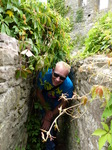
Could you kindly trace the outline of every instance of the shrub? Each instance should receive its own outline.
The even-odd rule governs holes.
[[[67,19],[62,18],[58,13],[50,9],[49,6],[43,5],[42,3],[35,1],[37,0],[28,1],[22,0],[20,3],[19,0],[1,0],[0,3],[0,32],[8,34],[10,36],[14,37],[20,41],[20,49],[21,51],[26,50],[21,54],[25,56],[20,60],[20,69],[19,67],[16,73],[16,75],[17,79],[20,75],[25,78],[26,78],[28,74],[39,70],[43,70],[45,71],[50,67],[54,66],[55,63],[60,60],[69,61],[70,55],[69,56],[71,48],[72,50],[71,40],[69,34],[70,29],[69,24],[69,20]]]
[[[96,22],[92,29],[90,29],[89,33],[88,31],[88,36],[85,41],[85,49],[83,53],[84,56],[87,56],[98,52],[103,53],[101,52],[105,53],[104,52],[108,53],[111,49],[112,45],[112,12],[110,11],[104,15],[102,15],[104,16],[100,18],[99,21]]]

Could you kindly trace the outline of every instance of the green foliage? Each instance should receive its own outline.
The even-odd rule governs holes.
[[[102,120],[106,121],[105,122],[101,122],[101,123],[103,127],[103,129],[99,129],[95,130],[93,134],[91,134],[97,136],[101,137],[99,139],[99,150],[101,150],[103,146],[104,146],[107,141],[109,145],[108,150],[112,149],[112,120],[111,122],[110,129],[108,125],[109,124],[104,123],[107,121],[105,120],[112,116],[112,93],[109,92],[111,91],[107,90],[109,89],[103,86],[95,85],[94,85],[91,90],[91,94],[93,99],[97,97],[97,96],[101,99],[105,98],[103,99],[105,100],[102,106],[104,107],[105,105],[105,108],[102,115]]]
[[[111,53],[112,47],[112,12],[110,11],[104,15],[100,18],[99,19],[95,24],[92,29],[88,32],[88,36],[85,40],[85,50],[77,56],[75,57],[78,58],[79,56],[79,59],[84,58],[90,55],[94,55],[96,53]],[[100,137],[99,140],[99,150],[103,149],[102,148],[105,144],[107,142],[109,146],[108,145],[108,150],[112,150],[112,120],[110,126],[104,122],[108,121],[107,120],[107,119],[111,119],[112,115],[112,95],[108,89],[109,88],[103,87],[105,86],[94,85],[91,90],[92,101],[96,98],[100,98],[100,99],[102,102],[103,103],[101,107],[105,107],[104,111],[103,112],[101,120],[106,121],[101,123],[103,127],[103,129],[98,129],[92,134]],[[109,60],[108,65],[110,65],[110,61]]]
[[[104,86],[95,85],[91,88],[91,92],[92,100],[93,100],[97,97],[101,98],[99,99],[105,98],[106,102],[106,105],[108,101],[109,103],[110,99],[110,92],[108,88]]]
[[[68,12],[70,8],[65,6],[65,0],[48,0],[48,4],[49,3],[51,8],[56,10],[61,16],[65,16]]]
[[[14,150],[25,150],[25,148],[18,148],[18,147]]]
[[[59,13],[62,17],[66,17],[67,20],[69,21],[69,26],[70,30],[72,30],[74,26],[73,15],[73,11],[70,9],[72,8],[67,5],[66,7],[65,2],[65,0],[48,0],[48,3],[51,9],[52,9]],[[67,16],[68,13],[70,13],[70,14],[69,18],[65,16]]]
[[[69,24],[69,20],[61,17],[57,12],[50,9],[49,6],[46,6],[41,3],[34,0],[30,1],[22,0],[21,3],[17,0],[1,0],[0,3],[0,32],[5,33],[10,36],[14,37],[20,41],[20,49],[22,53],[23,50],[27,50],[26,53],[22,54],[20,53],[20,67],[19,67],[17,72],[16,73],[16,77],[17,79],[20,75],[24,78],[26,78],[28,74],[36,71],[41,70],[45,71],[50,67],[54,66],[56,62],[60,60],[69,61],[70,57],[70,50],[72,49],[71,40],[69,34],[70,29]]]
[[[102,122],[103,129],[98,129],[95,131],[94,132],[92,135],[100,136],[99,141],[99,150],[103,149],[102,148],[105,144],[107,141],[109,143],[109,147],[108,150],[111,149],[112,149],[112,133],[111,135],[112,126],[110,126],[110,130],[109,131],[109,127],[106,123]],[[112,120],[111,123],[112,125]]]
[[[110,10],[109,12],[104,15],[104,16],[100,18],[98,22],[96,22],[92,29],[89,31],[88,36],[85,41],[85,48],[84,52],[80,54],[80,56],[85,57],[92,55],[96,53],[109,53],[111,52],[112,44],[112,13]],[[101,119],[105,121],[109,118],[112,117],[112,94],[110,94],[109,90],[105,87],[100,86],[96,85],[97,86],[93,86],[91,93],[92,93],[92,97],[93,99],[97,97],[98,95],[101,100],[103,96],[105,99],[105,103],[104,101],[103,106],[105,106],[105,108],[103,112],[102,117]],[[102,148],[105,144],[105,142],[108,142],[109,146],[108,145],[108,150],[111,150],[112,148],[112,122],[111,120],[110,130],[109,127],[105,122],[102,123],[103,127],[103,129],[97,129],[93,134],[93,135],[100,136],[99,141],[99,150],[103,149]]]
[[[83,10],[84,9],[80,8],[76,11],[76,18],[75,19],[76,23],[82,22],[83,18]]]
[[[34,150],[32,149],[37,150],[42,150],[44,147],[44,143],[42,143],[40,132],[41,124],[42,116],[40,114],[41,106],[39,102],[35,102],[33,105],[34,107],[32,109],[31,113],[29,113],[29,114],[26,125],[27,130],[28,134],[28,138],[26,150]]]
[[[85,48],[84,52],[81,55],[85,57],[86,57],[90,55],[94,54],[98,52],[102,53],[106,52],[106,53],[110,52],[112,44],[112,12],[110,11],[104,15],[100,18],[99,19],[95,24],[92,29],[89,30],[88,35],[88,36],[85,41]]]
[[[74,138],[77,144],[80,144],[80,139],[78,135],[78,130],[75,130],[75,134]]]
[[[110,117],[112,116],[112,93],[109,100],[110,101],[108,101],[106,106],[104,110],[102,116],[102,120],[104,117],[105,120]]]
[[[86,36],[82,36],[81,34],[75,34],[73,38],[73,43],[74,47],[78,48],[76,49],[81,49],[84,45]]]

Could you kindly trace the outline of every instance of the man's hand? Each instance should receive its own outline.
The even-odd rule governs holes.
[[[53,118],[53,112],[51,111],[47,111],[45,117],[44,116],[42,123],[43,121],[42,128],[42,129],[47,130],[49,130],[49,128],[52,122]]]
[[[43,123],[41,128],[47,131],[49,130],[51,123],[50,121],[43,119]]]
[[[51,121],[53,118],[53,112],[51,111],[47,111],[45,117],[43,118],[47,118],[45,119]]]

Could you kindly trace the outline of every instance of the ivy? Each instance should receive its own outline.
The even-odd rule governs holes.
[[[95,130],[93,134],[91,135],[99,136],[99,143],[98,141],[99,146],[99,150],[103,149],[102,148],[105,144],[107,142],[109,146],[108,145],[108,150],[111,150],[112,148],[112,122],[111,120],[110,126],[106,123],[105,122],[106,122],[108,118],[112,117],[112,93],[110,93],[109,89],[103,86],[95,85],[94,85],[91,90],[91,94],[93,99],[97,97],[97,95],[100,99],[104,98],[105,99],[104,104],[105,104],[105,108],[102,115],[102,121],[105,121],[103,122],[101,122],[101,123],[103,127],[103,129],[99,129]]]
[[[112,56],[111,49],[112,51],[112,12],[110,11],[101,17],[100,17],[94,25],[89,31],[84,43],[85,48],[83,52],[81,52],[74,57],[77,58],[81,59],[89,56],[92,55],[101,53],[106,54],[110,57]],[[112,123],[111,119],[112,115],[112,93],[106,87],[98,85],[94,85],[90,91],[92,99],[91,102],[95,99],[97,98],[101,98],[99,99],[104,103],[100,106],[103,107],[105,107],[102,115],[101,120],[104,122],[101,122],[102,126],[102,128],[95,130],[93,134],[91,135],[99,136],[99,143],[98,141],[99,146],[99,150],[101,150],[105,144],[106,143],[108,143],[108,150],[112,150]],[[109,67],[111,62],[111,61],[109,59],[108,64]],[[107,122],[110,118],[110,122],[107,123]]]
[[[108,150],[111,149],[112,149],[112,139],[111,130],[109,130],[109,126],[103,122],[102,123],[103,129],[98,129],[95,131],[94,132],[92,135],[100,136],[99,141],[98,145],[99,143],[99,150],[101,150],[104,145],[105,145],[106,141],[109,143],[109,147]],[[112,124],[112,121],[111,122]],[[112,128],[112,127],[111,126],[111,128]]]
[[[87,38],[85,40],[85,49],[83,53],[82,52],[80,56],[86,57],[90,55],[92,55],[96,53],[106,53],[106,54],[110,52],[111,51],[112,41],[112,13],[110,10],[109,12],[105,14],[101,17],[98,20],[94,25],[92,29],[89,30]]]
[[[66,9],[63,0],[61,7],[59,7],[59,9],[54,9],[56,10],[51,9],[51,5],[47,5],[47,6],[42,3],[35,0],[29,1],[31,0],[4,0],[6,1],[2,0],[0,2],[0,32],[8,35],[17,39],[19,44],[20,50],[19,54],[20,58],[20,63],[18,68],[16,71],[16,78],[22,77],[26,79],[28,75],[39,71],[42,70],[43,72],[48,70],[49,67],[53,67],[57,61],[61,60],[69,62],[70,60],[70,52],[72,48],[72,46],[71,39],[69,34],[71,29],[70,24],[70,19],[61,17],[64,16]],[[28,134],[28,141],[27,145],[26,150],[36,149],[41,150],[45,147],[41,140],[40,130],[41,124],[41,117],[40,112],[41,108],[40,104],[32,99],[31,99],[33,103],[31,112],[29,113],[27,123],[26,121],[26,126]],[[58,8],[60,4],[55,1],[53,4]],[[64,10],[62,14],[61,13],[62,8]]]
[[[104,110],[102,115],[102,119],[106,119],[105,120],[109,117],[112,116],[112,93],[111,96]]]
[[[51,8],[56,10],[60,15],[64,17],[69,11],[70,9],[71,8],[65,5],[65,0],[48,0],[48,4],[49,3]]]
[[[32,73],[40,70],[47,71],[49,67],[53,67],[57,61],[61,60],[69,62],[70,58],[70,52],[72,48],[71,39],[69,33],[71,29],[69,25],[70,23],[69,19],[64,18],[58,13],[50,8],[49,5],[47,6],[42,3],[35,0],[30,1],[22,0],[20,3],[19,0],[1,0],[0,5],[1,6],[0,11],[0,32],[5,33],[10,36],[15,37],[18,41],[19,39],[20,51],[20,66],[19,66],[17,71],[16,72],[16,78],[18,78],[21,76],[25,79],[29,73]],[[21,52],[27,49],[27,53]],[[27,56],[28,52],[33,55],[28,55]]]
[[[76,23],[82,22],[83,20],[83,10],[84,9],[80,8],[76,11],[76,18],[75,19]]]
[[[40,103],[39,102],[35,102],[37,101],[37,97],[35,96],[33,96],[32,99],[32,107],[29,113],[28,118],[26,124],[26,125],[28,136],[27,144],[26,149],[27,150],[35,149],[36,150],[36,149],[39,150],[43,150],[45,146],[44,143],[42,143],[40,130],[41,126],[41,122],[42,118],[41,113],[40,114],[42,108],[41,107]],[[34,94],[34,91],[33,92]]]

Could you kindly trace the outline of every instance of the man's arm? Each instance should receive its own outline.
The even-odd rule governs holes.
[[[46,104],[44,97],[42,93],[42,90],[37,89],[37,96],[39,99],[42,106],[45,110],[46,111],[47,111]]]
[[[44,97],[42,93],[42,90],[37,89],[37,96],[39,99],[41,104],[44,109],[46,114],[45,113],[45,117],[43,119],[43,123],[42,128],[48,130],[51,123],[52,119],[58,115],[59,113],[58,107],[59,108],[61,105],[63,109],[64,107],[65,109],[66,103],[63,99],[62,99],[60,104],[52,111],[48,110],[46,106],[46,103]]]
[[[59,113],[59,107],[60,109],[61,105],[63,110],[66,106],[67,102],[63,99],[61,99],[61,103],[51,112],[53,112],[53,116],[56,117]]]
[[[61,103],[53,110],[53,116],[57,117],[55,116],[57,116],[59,112],[58,108],[59,108],[61,105],[63,110],[66,106],[68,104],[66,103],[68,102],[63,99],[61,99]],[[73,94],[73,86],[71,87],[67,90],[68,96],[68,98],[71,98]]]
[[[45,115],[42,122],[43,122],[42,125],[42,129],[47,130],[48,130],[51,124],[53,118],[53,114],[52,111],[48,110],[49,109],[45,106],[47,106],[43,95],[42,92],[42,90],[37,89],[37,96],[39,99],[41,104],[45,111]]]

